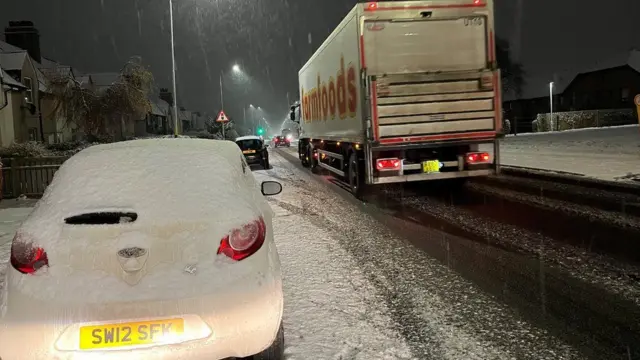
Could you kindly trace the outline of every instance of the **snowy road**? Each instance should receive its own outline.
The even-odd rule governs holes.
[[[277,213],[297,217],[297,221],[286,223],[281,215],[275,226],[287,225],[287,229],[276,229],[290,235],[279,240],[285,275],[286,303],[285,317],[290,355],[294,357],[305,349],[320,348],[325,350],[307,356],[319,359],[337,359],[340,351],[372,351],[357,357],[350,355],[342,359],[375,359],[384,358],[379,351],[387,346],[376,346],[380,341],[369,337],[376,333],[387,334],[388,341],[396,341],[394,358],[399,358],[407,345],[412,357],[419,359],[584,359],[583,355],[559,339],[523,320],[517,313],[459,275],[450,268],[411,245],[406,239],[395,234],[376,217],[368,215],[370,209],[354,200],[295,165],[280,154],[285,149],[272,152],[272,170],[255,172],[282,181],[286,191],[270,200]],[[326,298],[334,298],[329,309],[334,313],[327,327],[325,320],[310,319],[308,305],[312,304],[318,291]],[[337,332],[352,334],[349,347],[337,348],[333,334]],[[423,236],[438,244],[447,241],[445,234],[432,230]],[[342,293],[346,300],[339,300],[336,291]],[[357,309],[351,305],[354,301],[361,304]],[[407,231],[413,231],[410,224],[405,224]],[[373,327],[378,331],[373,333],[369,329]],[[305,334],[300,340],[297,334]],[[307,336],[315,336],[311,342]]]

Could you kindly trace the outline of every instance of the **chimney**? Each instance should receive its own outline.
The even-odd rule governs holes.
[[[174,104],[173,94],[167,90],[169,89],[167,88],[160,88],[159,97],[166,102],[171,106],[175,105]]]
[[[40,46],[40,38],[39,31],[34,26],[33,21],[10,21],[8,27],[5,27],[5,38],[7,43],[23,49],[27,51],[31,58],[38,62],[42,61]]]

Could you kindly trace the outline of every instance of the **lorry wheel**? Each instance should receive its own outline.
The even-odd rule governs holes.
[[[311,172],[315,174],[319,174],[320,172],[320,168],[318,165],[318,161],[320,160],[315,159],[313,149],[311,145],[309,145],[308,148],[307,155],[309,158],[310,165],[309,166],[311,170]]]
[[[368,195],[370,191],[370,186],[366,185],[364,179],[364,164],[359,160],[356,152],[351,152],[349,157],[348,170],[348,180],[350,187],[351,191],[354,195],[354,196],[360,200],[364,200]]]
[[[307,168],[310,166],[310,162],[308,156],[309,156],[308,147],[304,146],[302,142],[301,141],[298,145],[298,155],[301,161],[302,166]]]

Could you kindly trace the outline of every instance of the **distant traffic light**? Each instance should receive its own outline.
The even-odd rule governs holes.
[[[262,127],[258,127],[257,130],[257,134],[259,135],[263,135],[264,133],[264,129]]]

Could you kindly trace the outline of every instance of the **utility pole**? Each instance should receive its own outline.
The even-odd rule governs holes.
[[[224,111],[224,106],[223,91],[223,87],[222,72],[221,72],[219,77],[220,91],[220,97],[221,107],[221,111]],[[226,140],[225,131],[225,127],[226,123],[224,122],[222,122],[222,134],[223,140]]]
[[[174,30],[173,7],[172,0],[169,0],[170,27],[171,41],[172,70],[172,77],[173,103],[174,131],[174,134],[177,138],[178,132],[178,117],[177,104],[176,77],[175,51],[174,36]]]

